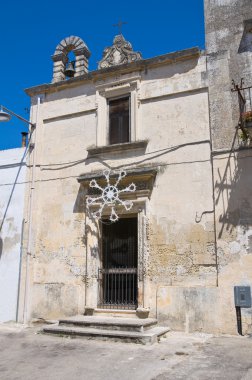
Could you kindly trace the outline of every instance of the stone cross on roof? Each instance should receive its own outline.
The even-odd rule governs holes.
[[[122,25],[127,24],[127,22],[123,22],[120,20],[119,19],[118,23],[113,25],[114,27],[118,27],[119,34],[122,34]]]

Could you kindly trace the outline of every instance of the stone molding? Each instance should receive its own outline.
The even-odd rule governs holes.
[[[97,117],[97,139],[96,143],[98,147],[102,147],[108,144],[108,132],[109,128],[108,111],[108,99],[126,95],[130,95],[130,138],[131,142],[135,142],[139,139],[139,135],[136,127],[140,125],[138,109],[140,105],[139,97],[140,99],[140,76],[134,76],[132,77],[124,78],[123,81],[120,77],[119,79],[96,85],[96,95]]]
[[[113,41],[113,45],[110,47],[106,47],[103,52],[103,57],[101,61],[99,63],[97,68],[102,69],[123,64],[134,62],[142,59],[142,56],[140,52],[134,52],[130,43],[130,42],[126,41],[122,34],[115,36],[114,40]]]
[[[81,82],[86,83],[91,81],[95,81],[94,82],[108,78],[108,76],[113,76],[123,75],[138,71],[151,69],[152,68],[166,65],[171,64],[177,64],[178,62],[190,60],[195,59],[199,59],[201,55],[201,51],[196,47],[188,49],[182,50],[175,52],[166,54],[143,60],[143,59],[133,62],[111,67],[101,70],[97,70],[90,72],[84,74],[78,77],[70,78],[69,80],[39,85],[25,89],[25,93],[30,96],[34,96],[38,94],[45,93],[51,93],[56,92],[62,89],[73,87],[77,85]],[[202,54],[204,55],[204,51]]]
[[[109,145],[107,145],[98,147],[94,147],[92,146],[87,148],[89,158],[99,154],[114,153],[123,153],[126,151],[130,150],[141,149],[145,150],[147,146],[148,142],[148,140],[142,140],[140,141],[136,141],[132,142]]]
[[[131,200],[140,198],[145,197],[150,199],[154,184],[156,176],[158,171],[157,168],[143,167],[138,167],[140,168],[127,169],[127,176],[121,180],[121,186],[124,187],[128,186],[130,183],[134,182],[136,186],[136,192],[132,193],[126,193],[122,194],[122,199],[131,199]],[[82,174],[76,180],[82,185],[87,188],[87,195],[96,195],[95,189],[89,187],[89,184],[92,179],[95,179],[100,186],[104,186],[106,182],[103,174],[100,170],[99,172],[93,172]],[[110,177],[112,180],[116,180],[118,174],[114,171]],[[97,203],[93,206],[96,207]]]

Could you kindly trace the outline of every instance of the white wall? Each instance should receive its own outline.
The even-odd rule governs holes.
[[[0,151],[0,322],[16,320],[19,276],[22,230],[24,203],[25,180],[26,168],[25,162],[26,154],[25,148],[20,148]]]

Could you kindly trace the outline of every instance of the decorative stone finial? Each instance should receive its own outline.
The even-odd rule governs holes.
[[[53,72],[53,77],[52,81],[53,83],[61,81],[66,79],[65,70],[66,66],[68,62],[68,54],[71,50],[75,56],[75,71],[74,78],[84,74],[88,72],[88,59],[91,54],[87,46],[81,38],[75,36],[71,36],[62,40],[57,46],[54,55],[51,57],[54,63]]]
[[[99,62],[98,67],[100,69],[127,63],[134,62],[134,61],[142,59],[142,56],[140,52],[134,52],[132,48],[132,45],[127,41],[125,39],[122,34],[115,36],[114,40],[113,41],[113,45],[114,46],[105,48],[103,52],[103,57],[101,61]]]

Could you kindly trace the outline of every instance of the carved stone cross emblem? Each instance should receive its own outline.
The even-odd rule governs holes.
[[[130,43],[130,42],[126,41],[122,34],[119,35],[115,36],[115,37],[113,41],[113,45],[114,46],[105,48],[103,52],[103,57],[98,66],[99,69],[105,68],[117,65],[133,62],[142,59],[142,56],[140,52],[134,52]]]

